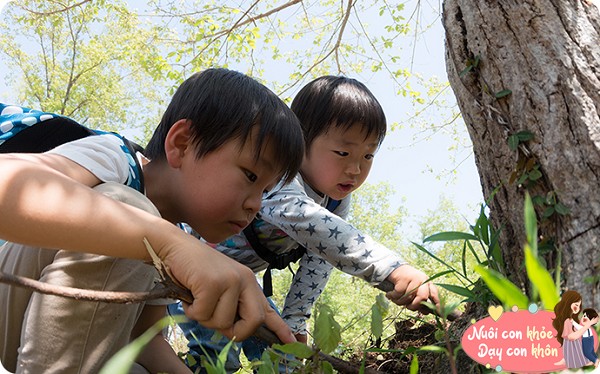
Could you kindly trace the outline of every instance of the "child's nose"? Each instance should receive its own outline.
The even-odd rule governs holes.
[[[245,209],[250,211],[253,216],[258,212],[261,206],[262,198],[262,193],[254,193],[246,199],[244,207]]]
[[[356,175],[360,174],[361,171],[360,162],[352,162],[348,164],[346,170],[347,173],[352,175]]]

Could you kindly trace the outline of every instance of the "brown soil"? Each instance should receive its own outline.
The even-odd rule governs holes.
[[[471,319],[478,319],[487,312],[475,304],[469,304],[460,318],[450,324],[445,333],[437,328],[434,322],[430,323],[416,322],[412,320],[400,320],[395,323],[395,333],[393,337],[378,347],[385,349],[396,350],[400,352],[367,353],[366,362],[367,367],[391,374],[410,373],[410,367],[414,354],[403,355],[402,352],[411,347],[420,347],[431,345],[445,347],[446,334],[448,335],[452,349],[459,345],[462,334],[470,324]],[[429,352],[418,352],[419,373],[423,374],[452,373],[450,361],[446,354]],[[461,349],[456,358],[455,366],[459,374],[479,374],[486,371],[483,367],[471,360]],[[362,357],[355,357],[355,363],[359,364]]]

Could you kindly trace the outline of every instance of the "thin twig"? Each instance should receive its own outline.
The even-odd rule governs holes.
[[[152,300],[164,298],[174,298],[189,297],[189,292],[186,295],[184,290],[177,286],[177,288],[164,285],[163,283],[159,283],[155,288],[150,291],[142,292],[125,292],[105,291],[89,290],[51,284],[16,275],[0,272],[0,283],[4,283],[26,288],[39,293],[70,298],[78,300],[92,301],[112,303],[127,304],[143,302],[147,300]]]
[[[65,6],[64,8],[53,11],[45,12],[41,12],[32,10],[22,6],[18,6],[22,9],[28,12],[36,15],[45,16],[51,15],[68,11],[72,9],[80,6],[93,0],[84,0],[80,2],[69,6]]]

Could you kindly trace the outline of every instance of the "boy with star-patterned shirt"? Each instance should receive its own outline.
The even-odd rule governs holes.
[[[346,77],[323,76],[307,84],[298,94],[292,104],[292,109],[300,120],[306,143],[306,151],[299,175],[289,184],[282,184],[264,196],[258,218],[252,226],[262,245],[275,253],[285,253],[300,245],[306,248],[285,301],[282,315],[300,341],[306,342],[306,321],[310,316],[312,306],[324,289],[333,266],[347,273],[361,278],[376,286],[386,280],[394,284],[394,290],[385,295],[391,300],[412,310],[423,310],[420,303],[429,299],[438,305],[437,288],[428,282],[425,274],[407,264],[396,254],[345,221],[350,207],[350,193],[362,185],[369,173],[375,154],[385,137],[386,119],[380,104],[364,84]],[[253,249],[246,235],[240,233],[215,246],[219,251],[258,272],[267,268],[268,264]],[[200,344],[211,354],[209,345],[197,338],[203,328],[198,323],[181,323],[182,327],[190,343],[190,353],[198,358],[203,354]],[[332,199],[341,201],[332,213],[324,207]],[[174,304],[168,307],[171,314],[182,314],[181,307]],[[227,369],[235,370],[235,365]],[[231,353],[229,359],[235,360]]]

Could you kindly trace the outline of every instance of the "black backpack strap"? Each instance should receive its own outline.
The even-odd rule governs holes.
[[[263,276],[263,292],[266,297],[270,297],[272,294],[272,280],[271,269],[283,269],[289,265],[290,263],[298,261],[307,251],[304,247],[300,246],[288,252],[280,254],[277,254],[271,251],[262,244],[259,239],[254,228],[258,220],[255,218],[243,231],[248,241],[258,256],[269,264]]]
[[[37,124],[24,129],[20,131],[0,145],[0,153],[42,153],[54,148],[61,144],[89,136],[94,134],[93,130],[83,126],[71,119],[66,117],[60,116],[43,121],[43,124]]]
[[[276,254],[267,248],[261,243],[255,230],[256,223],[259,221],[256,217],[243,231],[246,238],[258,256],[269,264],[263,276],[263,292],[266,297],[272,296],[272,278],[271,269],[277,269],[281,270],[298,261],[308,251],[305,247],[300,245],[288,252],[280,254]],[[326,209],[332,212],[340,205],[341,200],[336,200],[330,199],[327,204]]]

